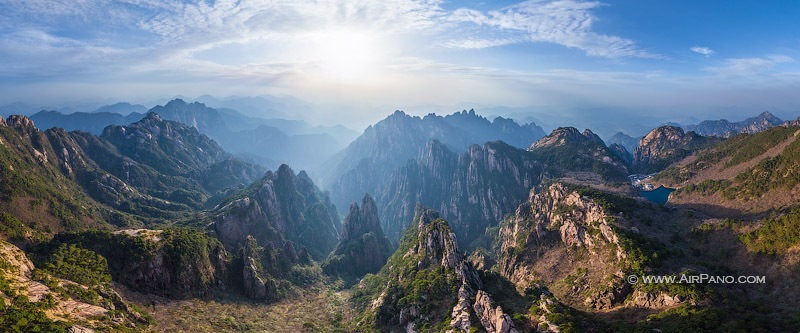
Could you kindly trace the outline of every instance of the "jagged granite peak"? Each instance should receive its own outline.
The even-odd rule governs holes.
[[[360,325],[383,331],[413,331],[420,326],[450,328],[452,332],[471,332],[481,328],[489,332],[517,333],[511,318],[491,298],[485,290],[481,276],[459,251],[454,232],[436,211],[418,204],[415,208],[415,216],[400,245],[379,274],[366,278],[356,288],[363,288],[367,284],[376,284],[380,287],[368,302],[361,305],[363,313],[357,320]],[[430,284],[432,280],[437,282],[434,288],[419,288],[414,286]],[[455,304],[451,309],[446,306],[425,306],[431,304]]]
[[[503,222],[498,233],[500,247],[497,268],[500,273],[521,288],[529,287],[534,280],[554,287],[561,298],[572,299],[573,305],[601,309],[607,309],[622,305],[632,288],[623,278],[629,267],[629,255],[624,244],[625,230],[629,228],[632,211],[638,204],[632,199],[627,199],[593,189],[562,183],[554,183],[539,190],[532,189],[528,202],[520,205],[515,214]],[[586,287],[569,289],[557,287],[564,277],[579,268],[591,267],[582,273]],[[572,257],[567,249],[582,249],[588,254],[579,258]],[[561,264],[555,269],[545,258],[560,257]]]
[[[704,136],[713,136],[727,138],[740,133],[751,134],[757,133],[772,127],[777,126],[783,123],[781,119],[775,116],[768,111],[765,111],[755,117],[751,117],[739,122],[731,122],[725,119],[715,120],[707,120],[695,125],[690,125],[683,127],[688,131],[693,131]]]
[[[433,139],[437,140],[453,151],[461,152],[471,145],[500,140],[517,147],[525,147],[542,136],[529,127],[520,126],[512,121],[499,120],[492,122],[474,112],[464,111],[445,116],[429,114],[422,117],[409,115],[401,111],[395,111],[393,114],[366,129],[362,135],[354,141],[344,150],[338,153],[325,163],[319,171],[323,186],[329,189],[336,200],[337,206],[345,206],[360,199],[363,193],[371,193],[378,196],[388,184],[391,174],[401,168]]]
[[[588,129],[587,129],[582,133],[573,127],[559,127],[543,138],[533,143],[530,147],[531,150],[538,148],[553,146],[559,146],[572,143],[581,143],[587,141],[593,141],[605,145],[602,140],[598,136]]]
[[[718,139],[701,136],[694,132],[685,132],[682,128],[675,126],[668,125],[659,127],[654,129],[642,138],[638,147],[634,150],[632,167],[634,172],[643,173],[652,173],[662,170],[670,164],[676,162],[710,143],[718,141]]]
[[[27,117],[23,115],[10,115],[5,122],[7,126],[15,128],[18,132],[23,133],[30,133],[37,132],[38,130],[33,121]]]
[[[8,126],[6,122],[5,123],[5,119],[1,116],[0,117],[0,126]]]
[[[478,290],[475,296],[475,301],[473,308],[482,326],[490,333],[517,333],[518,331],[514,326],[514,324],[511,318],[508,314],[504,313],[502,307],[496,305],[489,294],[482,290]]]
[[[260,256],[261,249],[258,248],[257,241],[253,237],[248,235],[245,241],[241,254],[243,271],[242,272],[242,284],[245,296],[254,300],[274,300],[278,298],[277,293],[277,289],[274,282],[270,278],[263,279],[259,276]]]
[[[150,164],[160,172],[170,175],[182,175],[194,169],[206,168],[231,157],[220,145],[194,128],[178,122],[163,119],[160,115],[154,112],[149,112],[143,119],[127,126],[112,125],[105,128],[101,137],[109,141],[123,154],[141,163]]]
[[[322,265],[323,272],[341,277],[348,285],[368,273],[377,273],[391,254],[391,244],[384,234],[379,222],[377,206],[369,195],[365,195],[359,208],[358,203],[353,203],[342,225],[342,232],[338,243],[333,251]]]
[[[378,212],[377,207],[373,199],[367,193],[362,200],[361,208],[357,203],[353,203],[350,207],[349,213],[342,224],[342,230],[340,239],[345,240],[349,240],[368,233],[374,233],[379,237],[384,237],[382,229],[378,217]]]
[[[297,176],[288,165],[281,165],[276,172],[268,171],[263,178],[219,205],[214,211],[214,228],[223,244],[231,248],[238,248],[250,234],[263,246],[269,243],[282,244],[286,241],[294,243],[295,247],[304,247],[314,260],[323,260],[337,243],[337,232],[334,222],[339,217],[326,194],[321,192],[304,172]]]

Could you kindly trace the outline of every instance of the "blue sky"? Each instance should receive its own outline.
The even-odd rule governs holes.
[[[71,1],[11,0],[0,3],[0,105],[20,101],[33,104],[55,105],[89,101],[127,101],[144,103],[177,95],[194,96],[209,94],[220,96],[292,95],[315,106],[315,113],[302,115],[322,123],[343,122],[359,127],[385,117],[391,110],[404,109],[409,113],[448,112],[470,107],[522,117],[530,116],[555,125],[601,121],[632,121],[644,124],[714,118],[737,120],[769,110],[785,118],[800,116],[800,1],[698,1],[658,0],[580,1],[576,0],[486,1],[393,0],[235,1],[80,0]]]

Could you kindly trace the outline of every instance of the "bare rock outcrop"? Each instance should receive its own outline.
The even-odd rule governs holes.
[[[494,302],[488,294],[482,290],[479,290],[476,295],[476,300],[473,308],[480,321],[481,324],[488,333],[517,333],[518,331],[514,326],[510,316],[503,312],[502,307],[494,305]]]

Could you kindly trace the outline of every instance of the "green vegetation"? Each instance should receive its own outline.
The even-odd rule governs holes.
[[[76,282],[77,283],[89,286],[96,285],[108,285],[111,281],[111,277],[108,271],[108,265],[105,258],[92,251],[80,247],[73,244],[61,244],[47,259],[43,269],[58,277]]]
[[[693,283],[641,283],[636,285],[636,289],[649,293],[654,293],[663,292],[671,296],[679,296],[686,300],[699,301],[712,295],[712,288],[708,285],[704,285]],[[681,275],[692,276],[696,276],[697,273],[686,271],[678,274],[672,274],[676,277],[676,281],[680,280]]]
[[[762,154],[771,148],[784,141],[797,131],[797,127],[785,127],[779,126],[750,136],[744,135],[739,135],[726,142],[726,148],[719,153],[732,157],[729,161],[725,163],[725,167],[733,166],[750,160]]]
[[[11,305],[5,305],[5,302],[0,302],[0,327],[4,332],[25,333],[44,332],[48,333],[53,332],[68,332],[69,324],[64,322],[57,322],[47,317],[44,311],[55,305],[51,295],[51,298],[46,297],[37,302],[30,302],[25,295],[15,296],[11,301]]]
[[[592,140],[587,140],[582,142],[576,143],[571,142],[564,145],[541,147],[530,151],[535,160],[540,161],[548,166],[549,172],[556,176],[561,176],[565,171],[580,172],[592,172],[598,174],[605,180],[622,182],[627,181],[627,175],[624,169],[608,163],[604,162],[602,158],[597,158],[596,155],[607,156],[615,160],[619,166],[626,164],[615,154],[607,148]]]
[[[634,232],[625,230],[619,228],[613,227],[615,231],[619,236],[619,244],[627,255],[626,266],[628,272],[639,275],[643,275],[647,269],[656,267],[661,264],[664,259],[670,254],[664,244],[655,239],[650,238]]]
[[[726,189],[732,185],[732,182],[728,180],[717,180],[709,179],[701,182],[697,184],[690,184],[685,186],[681,188],[676,191],[679,195],[684,193],[688,194],[697,193],[703,196],[709,196]]]
[[[0,212],[0,233],[6,236],[8,239],[18,241],[27,240],[35,242],[45,241],[46,237],[42,231],[31,227],[23,223],[14,216],[5,212]],[[35,224],[34,227],[38,227]]]
[[[785,254],[788,249],[800,243],[800,207],[796,207],[784,215],[766,218],[761,221],[762,226],[750,232],[740,235],[739,238],[745,245],[749,251],[760,253],[775,254]]]
[[[590,197],[593,201],[601,206],[606,214],[613,215],[620,213],[627,215],[631,214],[637,209],[641,207],[640,203],[633,198],[612,194],[591,188],[584,187],[576,189],[580,195]]]
[[[784,141],[792,135],[798,129],[794,127],[785,128],[787,127],[777,126],[765,131],[750,135],[746,134],[740,134],[730,138],[711,148],[700,152],[695,160],[684,166],[670,168],[663,171],[654,178],[658,181],[665,181],[678,184],[687,181],[696,175],[700,171],[718,163],[730,156],[730,159],[723,164],[722,168],[728,168],[751,160],[759,156],[769,149]]]
[[[90,227],[89,221],[101,220],[96,213],[96,208],[78,186],[62,175],[61,171],[57,169],[45,155],[55,159],[56,155],[45,132],[32,133],[28,136],[22,136],[10,127],[0,127],[0,137],[6,144],[0,145],[0,185],[0,209],[13,214],[24,212],[32,215],[30,221],[24,221],[34,232],[28,233],[16,224],[9,225],[9,229],[1,231],[24,237],[31,236],[37,240],[41,240],[38,235],[60,230],[81,230]],[[33,156],[43,156],[38,159]]]
[[[171,228],[166,230],[146,232],[139,236],[133,236],[122,233],[114,233],[107,231],[95,231],[59,234],[49,243],[43,245],[38,252],[46,254],[53,253],[64,244],[70,244],[96,252],[106,258],[109,271],[114,280],[127,284],[139,282],[130,279],[129,273],[131,269],[147,267],[147,263],[156,260],[158,255],[163,255],[164,268],[172,278],[168,280],[168,285],[149,286],[156,287],[162,292],[183,291],[201,291],[211,287],[215,278],[215,267],[212,260],[217,252],[222,250],[222,245],[215,239],[200,231],[188,228]],[[136,286],[143,288],[148,286]]]
[[[764,159],[754,166],[736,176],[734,180],[736,186],[732,186],[722,192],[724,196],[729,199],[735,199],[748,200],[758,198],[771,190],[780,189],[790,190],[800,183],[800,173],[796,171],[800,166],[800,141],[795,141],[788,145],[780,155]]]
[[[552,296],[545,296],[551,301],[546,310],[539,305],[538,297],[536,302],[529,308],[528,313],[529,318],[534,322],[539,323],[541,315],[544,315],[545,319],[551,323],[557,326],[560,332],[569,333],[593,331],[603,332],[608,330],[605,323],[599,321],[589,317],[583,313],[559,302]]]
[[[356,308],[362,314],[356,317],[356,324],[358,332],[371,332],[398,324],[397,317],[402,309],[417,308],[420,313],[417,329],[422,332],[437,332],[447,327],[446,321],[455,301],[458,283],[454,272],[439,265],[422,247],[422,253],[416,253],[412,250],[423,240],[418,239],[418,235],[428,235],[435,231],[444,234],[452,232],[444,219],[437,219],[423,226],[425,230],[418,230],[416,220],[405,232],[400,247],[389,260],[379,274],[375,275],[368,274],[353,292],[353,301]],[[384,292],[382,305],[372,310],[372,302]]]

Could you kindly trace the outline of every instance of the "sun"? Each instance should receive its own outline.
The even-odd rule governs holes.
[[[380,57],[379,40],[375,34],[366,31],[348,30],[328,30],[312,35],[312,46],[309,51],[313,53],[311,58],[325,77],[340,81],[364,81],[375,77]]]

